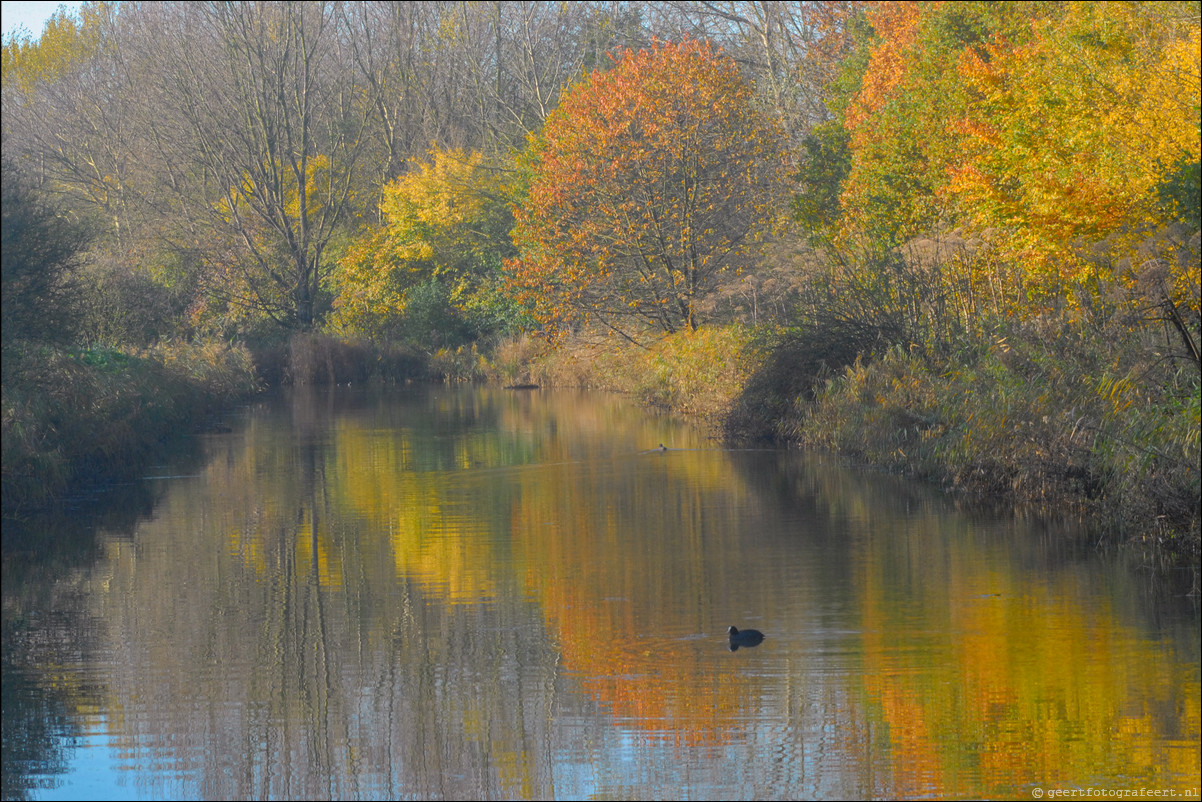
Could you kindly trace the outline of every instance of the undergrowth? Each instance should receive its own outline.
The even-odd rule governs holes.
[[[42,346],[9,355],[3,388],[3,508],[6,518],[48,503],[74,485],[121,478],[141,467],[161,450],[162,444],[234,400],[254,392],[258,384],[249,352],[245,348],[218,343],[162,345],[134,353],[108,348],[65,350]]]

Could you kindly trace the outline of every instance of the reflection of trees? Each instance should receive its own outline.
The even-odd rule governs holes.
[[[928,493],[815,462],[704,450],[641,454],[627,443],[698,445],[598,399],[438,390],[395,401],[364,397],[327,427],[324,391],[291,399],[290,422],[258,416],[238,435],[215,439],[203,478],[182,481],[130,540],[114,539],[91,612],[106,628],[115,671],[105,705],[125,759],[197,794],[212,797],[447,797],[642,796],[652,787],[739,788],[749,796],[1002,795],[1043,777],[1130,776],[1176,783],[1197,775],[1198,663],[1176,644],[1197,645],[1197,633],[1156,641],[1103,605],[1071,558],[1016,539],[1022,527],[979,528]],[[770,639],[757,650],[725,651],[723,631],[731,623],[765,628]],[[1134,592],[1116,573],[1114,597]]]
[[[207,480],[218,484],[194,496],[173,496],[170,504],[204,506],[206,493],[216,491],[227,501],[220,514],[165,508],[161,521],[202,521],[190,537],[145,526],[139,537],[171,552],[120,560],[105,614],[114,627],[121,656],[114,703],[138,714],[127,716],[128,747],[140,765],[159,765],[178,756],[203,756],[204,764],[184,763],[179,768],[203,795],[223,798],[388,796],[505,797],[538,776],[540,741],[554,689],[552,682],[529,684],[527,674],[512,671],[513,654],[552,672],[554,657],[528,604],[454,604],[421,582],[396,573],[386,534],[352,528],[344,512],[333,505],[329,486],[288,496],[286,483],[237,497],[245,482],[221,479],[223,469],[244,466],[217,460]]]
[[[138,539],[163,551],[121,559],[104,610],[121,653],[116,703],[141,714],[127,717],[128,747],[142,765],[155,765],[179,755],[204,755],[204,765],[182,764],[178,774],[212,797],[379,795],[465,798],[546,795],[549,787],[552,710],[571,716],[574,704],[560,700],[557,660],[536,607],[524,600],[508,555],[495,550],[516,502],[514,485],[474,479],[487,466],[521,465],[531,459],[531,437],[511,434],[529,412],[529,398],[468,393],[415,395],[411,405],[366,405],[342,417],[333,431],[323,428],[328,398],[320,391],[290,399],[290,424],[259,417],[238,437],[219,442],[204,478],[192,491],[173,494],[156,521],[143,526]],[[192,532],[172,531],[174,521],[188,521]],[[588,726],[571,737],[595,741],[585,718]],[[548,426],[548,448],[559,442]]]
[[[697,638],[725,631],[705,613],[709,609],[765,609],[755,556],[740,552],[740,515],[754,514],[754,500],[736,481],[723,454],[695,454],[686,469],[655,454],[636,461],[593,463],[571,472],[548,469],[522,474],[522,505],[514,510],[513,530],[528,585],[562,644],[565,668],[585,676],[585,686],[623,721],[687,741],[720,741],[735,733],[730,721],[749,712],[741,706],[758,696],[753,681],[733,662],[713,663],[704,654],[721,647],[721,638]],[[699,588],[713,594],[706,604],[697,604]]]
[[[862,628],[864,710],[875,734],[873,748],[885,756],[879,777],[895,796],[1005,796],[1025,794],[1031,786],[1070,786],[1087,777],[1117,778],[1129,786],[1196,787],[1199,778],[1200,690],[1197,673],[1198,632],[1183,641],[1149,638],[1140,626],[1098,602],[1098,598],[1130,599],[1142,579],[1122,567],[1112,573],[1110,593],[1098,594],[1096,555],[1075,553],[1063,530],[1048,536],[1029,526],[974,525],[969,515],[948,515],[943,501],[908,483],[870,482],[842,470],[808,470],[794,475],[795,487],[838,505],[829,512],[846,522],[847,537],[855,543],[854,599]]]
[[[79,717],[83,711],[95,708],[102,691],[77,671],[76,656],[90,646],[85,634],[92,631],[82,619],[86,618],[76,606],[60,598],[56,600],[64,615],[58,626],[35,626],[30,617],[33,606],[18,609],[6,578],[2,637],[4,646],[0,663],[0,694],[2,701],[3,780],[0,789],[0,799],[28,799],[30,789],[40,785],[32,779],[65,773],[67,744],[80,734]],[[53,588],[56,596],[73,583],[61,583]]]
[[[2,651],[0,655],[0,694],[2,698],[2,761],[0,799],[23,799],[47,777],[66,772],[69,747],[95,719],[107,689],[84,664],[99,650],[100,623],[88,608],[89,570],[93,563],[103,559],[103,546],[97,543],[96,524],[116,532],[127,533],[154,508],[155,490],[143,483],[112,488],[104,497],[110,504],[96,502],[87,508],[87,517],[68,510],[50,511],[23,521],[5,519],[3,527],[3,578]],[[109,551],[120,549],[124,542],[119,538]]]

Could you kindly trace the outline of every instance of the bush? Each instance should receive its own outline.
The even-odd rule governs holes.
[[[69,220],[42,199],[29,182],[11,163],[5,160],[2,169],[2,232],[0,246],[0,310],[0,340],[3,344],[5,371],[7,377],[11,353],[22,343],[66,343],[72,341],[78,316],[79,287],[76,275],[82,263],[82,254],[92,237],[86,226]]]
[[[1057,512],[1070,509],[1107,523],[1112,531],[1157,542],[1171,553],[1196,559],[1199,548],[1199,503],[1201,496],[1199,437],[1200,384],[1196,375],[1148,358],[1155,335],[1128,332],[1124,338],[1061,318],[1043,318],[977,340],[951,358],[934,360],[895,347],[870,365],[859,361],[826,384],[813,406],[798,416],[794,436],[806,445],[835,450],[884,467],[907,472],[983,496],[1007,498]]]

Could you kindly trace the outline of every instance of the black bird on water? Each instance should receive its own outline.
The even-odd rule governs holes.
[[[729,636],[729,647],[731,651],[736,651],[740,646],[747,647],[751,647],[758,646],[764,639],[763,633],[757,630],[753,629],[740,630],[733,626],[730,626],[727,631]]]

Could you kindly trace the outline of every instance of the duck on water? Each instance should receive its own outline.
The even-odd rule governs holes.
[[[754,629],[750,629],[740,630],[734,626],[730,626],[727,631],[729,638],[729,647],[731,651],[735,651],[740,647],[751,647],[758,646],[764,639],[763,633]]]

